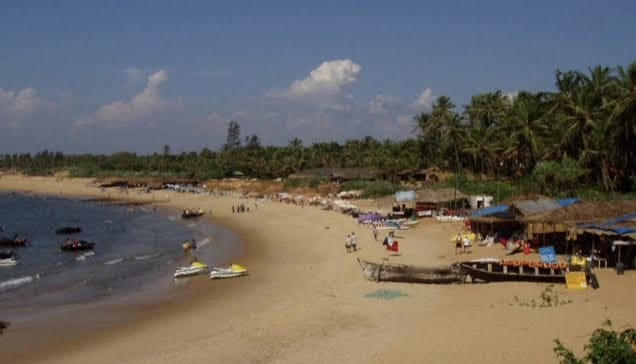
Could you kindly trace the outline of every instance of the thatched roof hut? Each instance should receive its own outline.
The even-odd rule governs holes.
[[[438,189],[424,189],[416,190],[416,198],[417,202],[432,203],[436,204],[440,203],[449,202],[457,200],[467,199],[467,195],[458,190],[450,188],[442,188]]]
[[[566,206],[558,209],[550,210],[544,213],[524,217],[522,220],[529,223],[589,223],[601,222],[619,216],[634,212],[636,212],[636,200],[616,200],[614,201],[608,201],[596,202],[584,201]]]

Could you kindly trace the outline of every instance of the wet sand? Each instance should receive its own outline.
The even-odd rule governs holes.
[[[123,193],[109,188],[104,192],[90,184],[90,180],[3,175],[0,179],[0,190],[101,198],[149,200],[176,208],[200,207],[213,210],[210,219],[240,234],[246,249],[236,260],[250,269],[250,275],[239,279],[214,282],[203,276],[180,288],[170,298],[145,306],[114,305],[103,309],[122,313],[123,320],[81,335],[59,337],[67,317],[42,327],[51,337],[36,347],[30,345],[20,324],[12,325],[0,338],[0,353],[11,347],[17,362],[76,363],[153,363],[164,362],[207,363],[228,360],[243,363],[328,363],[457,362],[522,363],[557,362],[552,350],[556,337],[580,353],[591,332],[609,318],[617,329],[636,325],[636,296],[627,293],[636,283],[634,270],[618,277],[613,270],[597,270],[601,289],[569,292],[563,284],[553,287],[561,299],[573,301],[560,307],[534,308],[520,305],[516,299],[525,302],[538,298],[548,285],[532,283],[512,283],[452,285],[432,285],[371,282],[364,279],[356,258],[418,264],[444,264],[459,260],[504,255],[499,247],[474,247],[471,254],[454,255],[454,245],[449,240],[462,225],[422,220],[416,228],[397,232],[400,248],[399,255],[389,255],[380,243],[374,242],[371,232],[348,216],[307,206],[303,208],[270,201],[261,203],[254,209],[252,200],[157,191],[151,194]],[[397,290],[406,296],[390,300],[364,297],[377,289]],[[346,254],[343,240],[354,230],[358,236],[359,252]],[[252,207],[250,213],[232,214],[231,206],[248,200]]]

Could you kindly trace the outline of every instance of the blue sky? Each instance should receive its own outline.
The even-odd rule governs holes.
[[[555,69],[586,69],[597,64],[625,66],[636,59],[635,1],[441,1],[91,1],[0,1],[0,153],[33,152],[45,149],[74,153],[108,153],[125,150],[141,153],[159,152],[166,143],[175,151],[217,149],[224,141],[228,121],[239,121],[243,134],[258,134],[265,144],[283,145],[298,136],[306,143],[329,140],[339,141],[366,136],[400,139],[410,136],[413,115],[428,109],[437,96],[447,95],[458,105],[465,105],[473,94],[500,89],[504,92],[553,90]]]

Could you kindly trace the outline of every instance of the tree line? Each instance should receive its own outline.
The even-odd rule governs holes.
[[[383,179],[394,180],[401,171],[435,166],[462,174],[472,174],[488,180],[492,178],[519,181],[530,177],[548,186],[566,187],[573,182],[598,186],[605,191],[623,191],[634,190],[636,119],[636,60],[626,68],[597,66],[585,71],[556,71],[555,80],[556,90],[551,92],[533,92],[521,91],[515,94],[504,94],[501,90],[476,94],[461,110],[446,96],[438,97],[430,111],[413,116],[413,137],[405,140],[379,140],[369,136],[340,143],[325,142],[306,145],[296,137],[285,146],[264,146],[257,135],[242,137],[239,123],[229,122],[226,143],[218,150],[203,149],[199,152],[170,153],[170,146],[165,146],[162,152],[146,155],[124,152],[107,155],[66,155],[62,153],[45,151],[32,154],[0,155],[0,168],[17,170],[29,173],[47,173],[64,169],[77,176],[127,175],[179,177],[201,179],[232,177],[238,170],[246,177],[267,178],[282,177],[309,168],[367,167],[375,169]]]

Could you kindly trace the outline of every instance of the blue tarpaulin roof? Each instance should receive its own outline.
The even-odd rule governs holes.
[[[629,220],[636,219],[636,211],[628,214],[623,215],[613,218],[601,223],[595,224],[597,223],[580,224],[579,227],[596,229],[600,230],[611,231],[617,234],[627,234],[636,232],[636,228],[626,226],[622,226],[616,225]]]
[[[476,217],[487,216],[494,215],[494,214],[506,212],[506,211],[511,207],[505,204],[499,204],[501,205],[491,206],[484,208],[471,212],[471,216]]]

